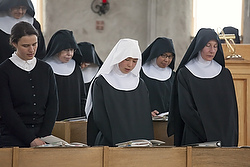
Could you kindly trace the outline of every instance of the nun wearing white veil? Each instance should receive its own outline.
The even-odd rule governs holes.
[[[94,81],[91,83],[89,91],[85,110],[88,118],[87,141],[89,146],[97,145],[114,146],[118,143],[130,140],[141,139],[153,139],[153,129],[149,99],[148,91],[144,82],[140,79],[139,74],[141,67],[141,52],[137,41],[132,39],[120,39],[108,56],[104,63],[95,77]]]

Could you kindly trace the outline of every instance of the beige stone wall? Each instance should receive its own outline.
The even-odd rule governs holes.
[[[138,40],[142,51],[158,36],[165,36],[173,39],[177,57],[176,67],[177,66],[188,46],[190,42],[192,7],[192,0],[125,0],[109,0],[110,4],[110,10],[104,15],[99,16],[98,14],[92,12],[91,7],[92,0],[44,0],[44,35],[47,44],[52,35],[59,29],[68,29],[73,31],[77,42],[86,41],[94,43],[98,54],[104,60],[120,38],[132,38]],[[96,30],[96,21],[104,21],[104,31]]]

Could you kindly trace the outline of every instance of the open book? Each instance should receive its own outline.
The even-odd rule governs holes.
[[[81,143],[76,142],[70,143],[69,143],[64,140],[53,135],[48,135],[50,136],[42,137],[41,140],[42,140],[47,143],[45,145],[37,146],[40,147],[87,147],[88,145]]]
[[[197,143],[188,145],[188,146],[192,146],[205,147],[221,147],[221,141],[211,141],[211,142]]]
[[[139,139],[137,140],[133,140],[125,142],[115,144],[117,145],[115,146],[122,147],[151,147],[161,145],[161,144],[165,144],[165,142],[158,140],[149,140],[143,139]]]
[[[65,119],[62,121],[67,122],[81,121],[87,121],[87,119],[84,115],[83,117],[77,117]]]

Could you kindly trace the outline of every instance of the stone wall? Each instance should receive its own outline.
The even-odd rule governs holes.
[[[110,10],[104,15],[98,15],[91,10],[91,6],[92,0],[75,0],[71,1],[67,0],[44,0],[44,35],[47,44],[52,35],[59,29],[68,29],[73,31],[77,42],[87,41],[93,43],[95,46],[98,54],[99,54],[103,61],[120,38],[132,38],[138,40],[142,52],[144,51],[148,44],[150,44],[153,40],[159,36],[165,36],[173,39],[177,57],[176,67],[182,57],[190,42],[192,7],[192,0],[188,0],[184,1],[180,0],[125,0],[109,0],[110,4]],[[97,21],[104,21],[104,30],[97,30],[96,25]]]

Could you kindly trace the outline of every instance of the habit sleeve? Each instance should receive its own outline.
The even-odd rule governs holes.
[[[178,90],[179,106],[181,117],[187,127],[202,141],[206,141],[206,135],[203,126],[202,121],[198,112],[191,93],[190,92],[188,84],[183,76],[183,74],[181,70],[180,71],[178,75]]]

